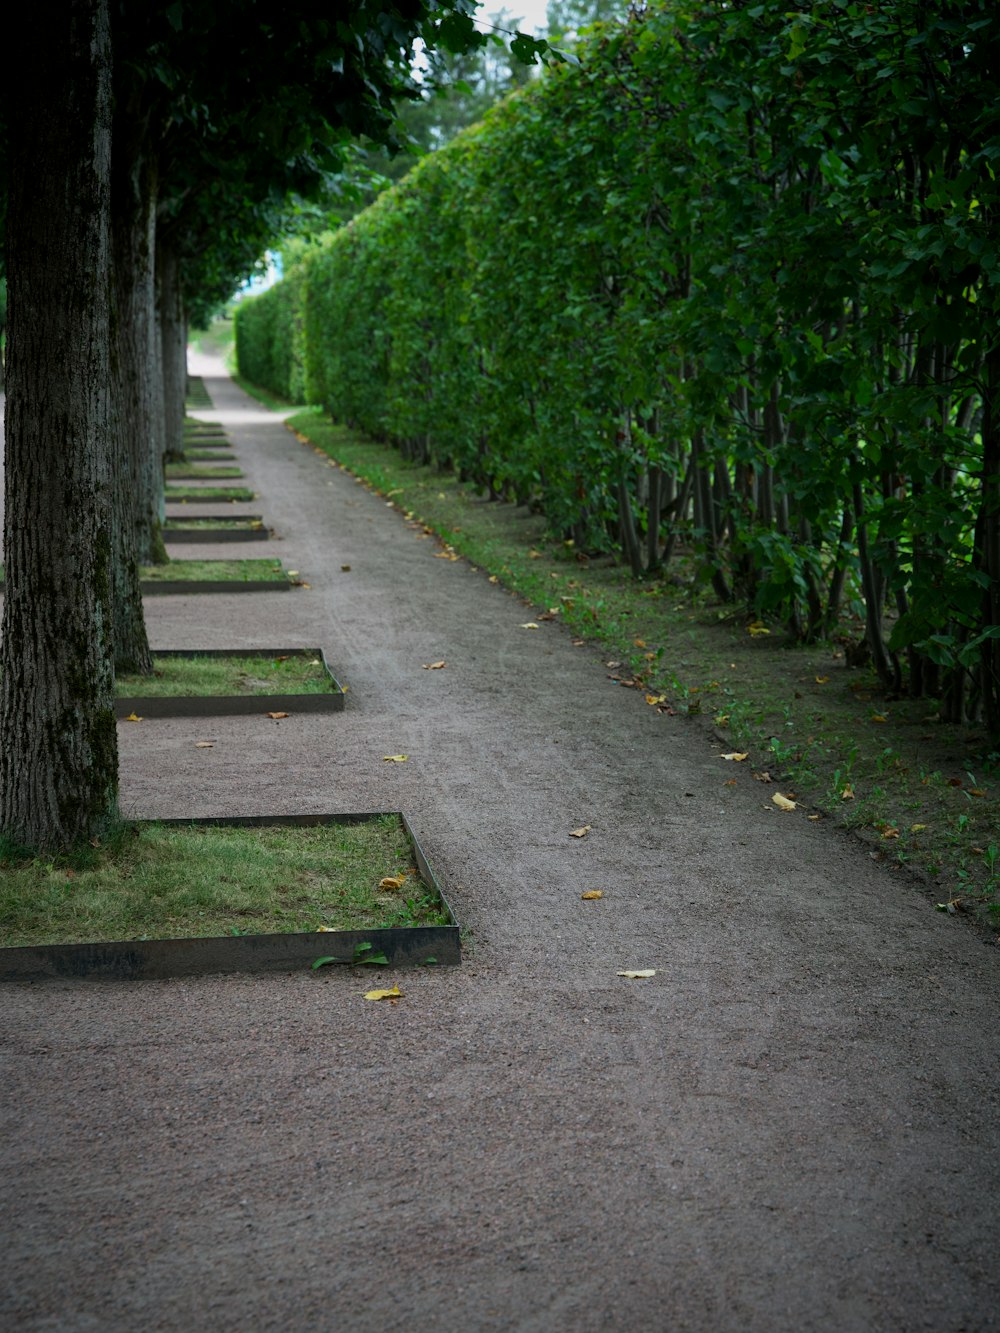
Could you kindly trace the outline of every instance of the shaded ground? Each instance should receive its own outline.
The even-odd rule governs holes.
[[[266,547],[311,585],[286,594],[151,599],[147,615],[155,648],[318,644],[351,694],[340,716],[122,723],[123,801],[139,816],[404,808],[469,935],[462,969],[377,974],[405,994],[395,1007],[363,1001],[371,973],[124,984],[8,986],[3,992],[4,1322],[19,1329],[411,1329],[970,1330],[997,1327],[997,955],[831,826],[777,810],[750,776],[722,786],[718,743],[684,718],[655,712],[638,692],[610,688],[602,655],[549,621],[527,631],[528,609],[462,562],[434,558],[439,548],[220,380],[208,382],[218,408],[242,412],[232,430],[260,511],[284,538]],[[617,971],[655,967],[652,980],[626,981]]]

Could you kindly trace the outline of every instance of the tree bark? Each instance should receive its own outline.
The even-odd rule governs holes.
[[[156,262],[158,281],[158,309],[162,363],[162,379],[164,442],[164,460],[168,462],[183,462],[184,450],[183,428],[186,385],[186,324],[176,254],[168,243],[162,243],[157,235]]]
[[[4,558],[6,574],[0,671],[0,834],[20,845],[52,852],[102,834],[117,817],[117,757],[111,645],[111,478],[108,452],[111,294],[108,185],[111,147],[110,39],[107,0],[42,0],[22,11],[18,61],[8,82],[9,171],[7,249],[10,299],[6,437]]]

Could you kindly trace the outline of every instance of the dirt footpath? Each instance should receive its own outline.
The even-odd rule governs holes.
[[[208,383],[260,500],[254,507],[282,536],[266,548],[311,585],[287,594],[155,598],[147,604],[153,646],[321,646],[350,695],[343,715],[121,723],[123,806],[137,816],[405,809],[468,934],[462,968],[192,980],[7,986],[3,991],[3,1327],[22,1330],[603,1330],[981,1330],[998,1326],[998,953],[827,824],[773,809],[765,790],[698,725],[655,713],[636,692],[614,687],[600,656],[527,608],[465,563],[446,560],[393,510],[301,444],[225,379]],[[398,983],[405,996],[395,1007],[363,1000],[365,988]],[[630,968],[655,968],[648,981],[616,976]]]

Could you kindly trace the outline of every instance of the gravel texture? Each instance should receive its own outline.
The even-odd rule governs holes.
[[[464,562],[435,558],[440,548],[250,402],[210,359],[192,360],[229,429],[264,518],[281,536],[264,547],[311,585],[290,594],[155,598],[146,608],[154,648],[322,645],[335,675],[350,688],[345,712],[329,717],[185,719],[120,723],[123,807],[138,817],[405,809],[467,933],[463,967],[133,983],[45,983],[5,987],[2,1033],[3,1218],[0,1323],[27,1330],[790,1330],[978,1330],[998,1327],[998,953],[830,825],[772,807],[769,794],[701,725],[651,710],[638,692],[614,687],[599,654],[536,614]],[[399,984],[398,1004],[365,1002],[364,989]],[[656,968],[646,981],[616,975],[631,968]]]

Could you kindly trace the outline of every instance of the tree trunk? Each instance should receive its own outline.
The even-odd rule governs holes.
[[[7,242],[10,305],[5,487],[6,517],[4,548],[6,579],[0,664],[0,833],[21,846],[54,851],[103,834],[117,816],[117,756],[111,647],[111,479],[108,453],[111,295],[108,186],[111,145],[110,39],[107,0],[78,0],[72,6],[43,0],[21,12],[22,38],[8,104],[9,154]]]
[[[163,498],[163,453],[162,374],[157,352],[157,317],[155,280],[156,164],[149,147],[148,117],[140,104],[140,92],[124,77],[116,88],[112,189],[112,242],[118,301],[116,381],[119,387],[119,422],[124,434],[123,448],[130,462],[130,474],[122,474],[118,480],[130,488],[136,550],[140,565],[167,561],[161,534]],[[126,519],[130,497],[122,497],[121,518]]]
[[[982,431],[983,448],[982,497],[976,535],[976,564],[988,580],[983,589],[981,609],[981,633],[1000,633],[1000,400],[1000,349],[994,347],[986,357]],[[983,640],[980,651],[981,661],[982,710],[985,724],[992,742],[1000,741],[1000,638],[988,637]]]
[[[176,254],[169,244],[162,244],[157,237],[156,262],[158,281],[158,311],[162,357],[164,456],[166,462],[183,462],[184,450],[183,428],[186,385],[186,327]]]

